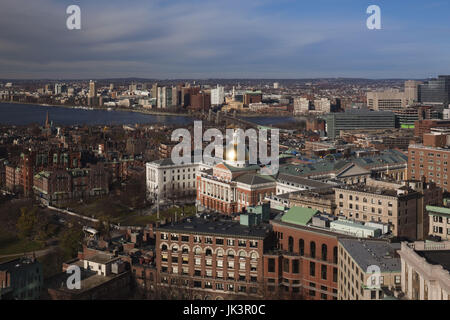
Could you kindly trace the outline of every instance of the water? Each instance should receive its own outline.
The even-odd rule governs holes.
[[[189,125],[195,120],[192,117],[176,116],[152,115],[126,111],[88,110],[49,106],[45,106],[28,104],[20,104],[0,103],[0,124],[7,125],[27,125],[35,123],[40,125],[44,125],[47,112],[49,113],[49,119],[56,125],[121,125],[126,124],[130,125],[139,124],[154,124],[159,123],[179,125]],[[274,125],[282,123],[300,121],[293,117],[250,117],[244,119],[262,125]]]
[[[289,122],[289,123],[294,122],[301,122],[305,120],[301,118],[289,117],[248,117],[243,119],[263,126],[266,125],[272,125],[276,126],[278,124],[283,124]]]
[[[34,105],[28,104],[18,104],[0,103],[0,124],[9,125],[28,125],[34,123],[41,125],[45,124],[46,115],[48,110],[49,115],[49,119],[55,125],[121,125],[126,124],[130,125],[139,124],[153,124],[160,123],[180,125],[188,124],[192,123],[194,119],[190,117],[180,116],[165,116],[144,114],[135,112],[119,111],[73,109],[60,107]]]

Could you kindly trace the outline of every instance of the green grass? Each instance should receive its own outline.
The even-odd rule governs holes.
[[[19,254],[17,255],[27,252],[35,251],[43,249],[46,246],[42,243],[37,241],[32,241],[24,239],[19,239],[18,237],[8,233],[3,233],[5,234],[0,234],[0,255]]]
[[[150,223],[157,221],[157,215],[155,212],[154,214],[141,216],[134,214],[128,215],[119,221],[121,225],[128,226],[144,226]],[[174,207],[164,211],[160,211],[160,220],[167,218],[171,218],[174,219],[176,213],[178,219],[182,218],[181,213],[183,213],[183,209]],[[186,206],[184,209],[184,217],[191,216],[195,214],[195,206]]]

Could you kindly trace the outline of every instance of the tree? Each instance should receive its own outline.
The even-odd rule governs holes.
[[[34,237],[36,233],[37,216],[36,212],[36,208],[31,208],[23,207],[20,209],[21,213],[17,223],[17,227],[19,234],[20,238],[32,240]]]
[[[60,246],[64,253],[66,259],[74,258],[77,254],[82,248],[82,241],[84,236],[82,229],[78,225],[74,225],[74,227],[69,229],[63,233],[60,239]]]

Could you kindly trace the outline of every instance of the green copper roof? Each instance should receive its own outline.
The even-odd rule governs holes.
[[[443,207],[431,206],[426,206],[426,210],[430,212],[442,214],[446,215],[450,215],[450,208]]]
[[[281,219],[282,222],[290,223],[304,226],[311,221],[312,217],[319,211],[317,210],[308,208],[300,207],[293,207],[283,215]]]

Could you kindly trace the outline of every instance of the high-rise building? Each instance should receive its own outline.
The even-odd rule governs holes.
[[[95,82],[91,80],[89,84],[89,91],[88,96],[89,98],[93,98],[96,97],[97,93],[96,95],[96,87]]]
[[[331,103],[329,99],[325,98],[321,98],[321,99],[314,100],[314,105],[316,114],[317,113],[330,113],[331,111]]]
[[[301,97],[297,97],[299,98],[294,98],[294,115],[303,114],[310,112],[309,111],[310,102],[308,99]]]
[[[61,94],[62,92],[62,85],[58,83],[56,83],[54,87],[55,88],[54,90],[54,94],[57,95]]]
[[[358,110],[348,110],[342,113],[331,113],[325,116],[326,124],[326,129],[328,137],[334,139],[339,136],[341,130],[368,129],[374,129],[395,128],[395,115],[393,112],[383,111],[372,111],[362,109]]]
[[[375,91],[367,93],[367,104],[368,108],[379,111],[393,111],[401,109],[406,107],[407,103],[404,92],[401,92],[397,90],[388,90],[386,91]]]
[[[215,106],[216,105],[222,105],[224,102],[225,97],[224,92],[224,87],[217,85],[217,87],[211,90],[211,105]]]
[[[418,90],[418,97],[419,101],[425,104],[438,104],[443,105],[446,107],[450,104],[450,75],[441,75],[436,79],[432,79],[423,84],[419,85]]]
[[[405,95],[406,103],[410,105],[416,102],[418,102],[418,88],[420,83],[421,85],[421,82],[412,80],[407,80],[409,81],[405,81],[404,87],[405,87],[404,91]]]

